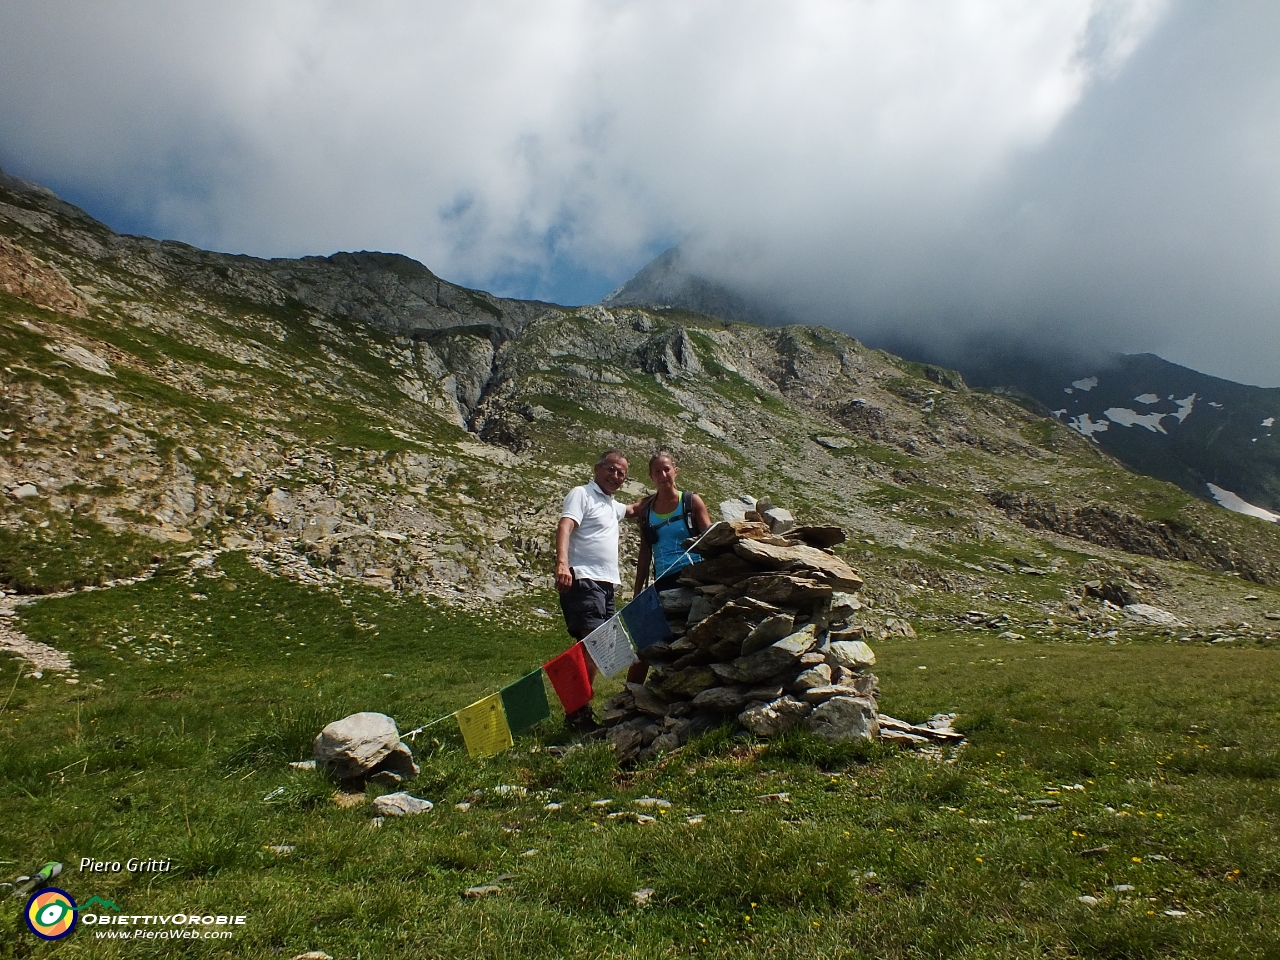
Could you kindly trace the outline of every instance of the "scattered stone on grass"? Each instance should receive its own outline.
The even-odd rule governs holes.
[[[500,894],[502,890],[501,886],[494,884],[483,885],[470,887],[462,892],[463,898],[476,899]]]
[[[419,814],[432,810],[434,805],[431,801],[414,797],[406,792],[398,792],[378,797],[373,801],[372,808],[375,815],[396,817]]]
[[[645,888],[634,891],[632,895],[635,905],[639,907],[647,906],[656,891],[652,888]]]

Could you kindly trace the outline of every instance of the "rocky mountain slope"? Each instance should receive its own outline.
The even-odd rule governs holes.
[[[1047,347],[1010,347],[1004,340],[988,339],[949,353],[932,344],[897,342],[882,344],[913,360],[957,368],[969,383],[985,389],[1008,390],[1043,405],[1038,412],[1053,414],[1135,471],[1177,484],[1194,495],[1239,512],[1270,520],[1280,520],[1280,440],[1272,429],[1280,410],[1280,388],[1265,389],[1212,377],[1148,354],[1082,357]],[[601,303],[605,305],[680,308],[741,321],[776,326],[793,320],[787,310],[693,272],[677,247],[653,260]]]
[[[648,455],[660,446],[675,450],[688,485],[714,502],[766,494],[809,522],[838,524],[856,533],[840,550],[868,576],[870,599],[911,614],[987,596],[1040,597],[1093,624],[1080,602],[1086,581],[1116,581],[1203,627],[1233,625],[1249,611],[1233,577],[1269,583],[1280,579],[1280,532],[1271,524],[1221,511],[1170,486],[1130,474],[1085,436],[1000,396],[970,390],[955,373],[882,354],[829,329],[740,325],[672,309],[576,308],[502,299],[447,283],[403,256],[361,253],[297,260],[258,260],[118,234],[40,188],[9,178],[0,183],[0,490],[0,586],[35,593],[145,573],[159,557],[186,554],[192,563],[218,550],[246,550],[261,568],[296,577],[346,577],[477,606],[519,596],[550,604],[550,548],[560,500],[604,447],[620,447],[632,455],[633,478],[623,493],[638,498]]]
[[[1232,509],[1280,521],[1280,437],[1273,428],[1280,413],[1280,388],[1261,388],[1212,377],[1151,355],[1115,355],[1099,359],[1075,359],[992,351],[984,363],[973,362],[965,373],[979,384],[1010,386],[1044,405],[1044,409],[1134,469],[1171,482]]]

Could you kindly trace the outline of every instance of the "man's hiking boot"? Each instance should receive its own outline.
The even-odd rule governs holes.
[[[591,734],[603,729],[593,715],[591,707],[587,705],[565,716],[565,725],[569,730],[583,734]]]

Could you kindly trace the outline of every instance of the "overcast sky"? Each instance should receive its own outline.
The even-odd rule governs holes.
[[[1267,385],[1280,384],[1280,4],[1270,0],[928,0],[429,3],[233,2],[201,4],[0,0],[0,167],[46,184],[117,229],[268,257],[376,248],[409,254],[448,279],[506,294],[576,303],[598,300],[664,248],[678,242],[705,272],[787,302],[802,317],[873,337],[892,328],[936,341],[990,330],[1157,354],[1217,375]]]

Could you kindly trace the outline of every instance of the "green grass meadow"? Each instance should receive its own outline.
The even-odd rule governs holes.
[[[571,744],[556,719],[519,738],[513,751],[484,761],[468,759],[452,720],[433,726],[412,744],[424,772],[407,789],[436,803],[434,811],[373,826],[367,802],[341,807],[321,775],[289,770],[324,723],[361,709],[388,712],[405,731],[494,691],[568,645],[551,594],[473,615],[348,585],[328,591],[261,574],[237,553],[200,572],[165,564],[154,580],[40,602],[18,610],[24,633],[71,653],[81,681],[18,679],[19,661],[0,661],[0,876],[7,880],[51,858],[67,864],[59,885],[81,901],[99,895],[130,915],[199,912],[248,916],[232,940],[135,942],[101,939],[84,923],[61,943],[42,943],[25,930],[18,897],[0,900],[0,957],[127,957],[141,954],[288,958],[308,950],[353,957],[1280,957],[1280,650],[1252,645],[1188,645],[1120,635],[1116,642],[1000,641],[991,634],[945,632],[876,644],[883,711],[910,721],[953,710],[971,742],[956,755],[931,759],[876,745],[829,746],[802,735],[765,743],[715,732],[652,764],[620,771],[602,745],[550,751]],[[80,873],[81,860],[172,859],[171,873]],[[464,889],[493,882],[500,894],[465,900]],[[644,795],[671,801],[665,811],[633,805]],[[645,906],[633,893],[653,889]]]

